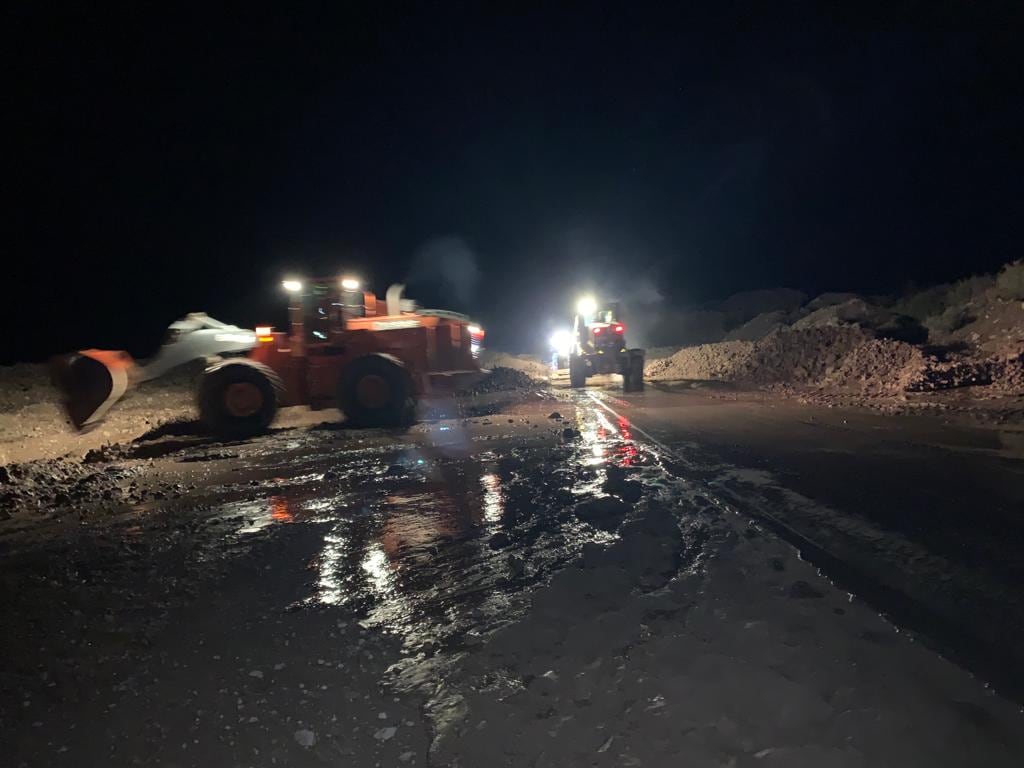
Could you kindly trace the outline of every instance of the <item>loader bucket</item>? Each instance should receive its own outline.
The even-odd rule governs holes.
[[[69,418],[77,430],[84,430],[101,420],[107,411],[125,392],[128,386],[130,372],[134,365],[133,359],[126,352],[90,349],[55,359],[51,364],[51,381],[62,392],[62,402]]]

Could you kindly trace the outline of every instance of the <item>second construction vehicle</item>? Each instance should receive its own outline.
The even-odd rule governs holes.
[[[622,375],[623,391],[634,392],[643,390],[644,349],[628,349],[626,339],[626,325],[622,322],[620,306],[616,303],[611,303],[599,308],[595,300],[585,296],[578,303],[573,328],[572,346],[569,356],[570,385],[574,388],[585,387],[588,376],[604,373],[618,373]]]

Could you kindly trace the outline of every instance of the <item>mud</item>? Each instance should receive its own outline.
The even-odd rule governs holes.
[[[720,764],[963,765],[965,760],[1011,766],[1022,753],[1020,712],[962,670],[896,631],[870,608],[824,578],[787,543],[745,518],[711,481],[721,469],[685,464],[588,394],[527,392],[484,416],[467,416],[480,398],[457,403],[406,432],[306,427],[281,428],[257,440],[223,444],[177,427],[94,455],[90,464],[63,460],[55,490],[95,484],[113,497],[55,498],[40,468],[16,467],[12,485],[41,502],[0,526],[0,585],[4,614],[0,727],[14,765],[558,765]]]

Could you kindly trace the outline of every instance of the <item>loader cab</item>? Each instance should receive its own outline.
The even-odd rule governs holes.
[[[366,317],[367,313],[367,295],[353,278],[327,278],[313,280],[303,283],[295,281],[289,293],[289,318],[293,343],[301,341],[304,346],[322,345],[336,343],[350,319]]]
[[[332,332],[340,323],[340,305],[336,300],[327,281],[317,280],[304,284],[301,290],[290,293],[289,312],[293,341],[301,341],[306,345],[326,344],[331,338]]]
[[[620,305],[617,301],[600,307],[591,307],[581,308],[574,319],[574,330],[580,354],[603,353],[613,350],[625,349],[625,326],[622,322]]]

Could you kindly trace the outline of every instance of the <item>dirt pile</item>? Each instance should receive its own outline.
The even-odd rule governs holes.
[[[851,393],[870,398],[902,398],[907,393],[925,393],[974,387],[971,398],[1024,397],[1024,262],[1007,264],[997,275],[971,277],[957,282],[909,292],[901,298],[830,292],[794,306],[796,292],[751,292],[722,302],[723,314],[736,322],[725,335],[726,341],[685,348],[664,359],[649,359],[645,372],[650,380],[708,379],[785,389],[789,387]],[[751,316],[753,309],[767,310]]]
[[[811,328],[842,325],[859,324],[869,320],[875,313],[877,309],[860,298],[855,298],[839,303],[829,304],[810,312],[793,323],[793,328]]]
[[[745,341],[730,341],[713,344],[707,344],[685,348],[670,357],[648,361],[645,367],[645,378],[652,380],[712,380],[733,381],[752,352],[755,344]]]
[[[47,510],[54,505],[72,505],[85,501],[115,503],[124,501],[126,497],[125,482],[134,472],[130,469],[110,467],[100,471],[83,463],[62,459],[47,460],[0,466],[0,519],[7,519],[20,512],[36,513]]]
[[[542,361],[537,357],[530,355],[515,355],[488,349],[481,353],[480,363],[482,367],[492,370],[499,368],[513,369],[524,372],[533,380],[545,381],[550,377],[551,371],[550,366]]]
[[[907,393],[935,392],[970,387],[985,387],[976,395],[987,398],[1024,395],[1024,352],[994,356],[967,356],[942,350],[935,351],[894,339],[878,338],[858,326],[827,326],[779,330],[755,342],[726,342],[682,349],[673,356],[648,362],[644,372],[650,381],[713,380],[768,387],[798,387],[858,394],[871,397],[897,397]]]
[[[1002,358],[997,358],[993,366],[993,373],[992,377],[993,389],[1001,393],[1010,394],[1019,394],[1024,393],[1024,351],[1015,355],[1009,355]]]
[[[756,342],[734,341],[684,348],[671,357],[649,362],[645,369],[645,376],[652,380],[715,380],[754,384],[799,383],[803,384],[816,382],[833,373],[852,350],[870,338],[863,330],[850,327],[823,327],[819,328],[779,330]]]
[[[973,300],[965,305],[951,308],[938,317],[931,319],[935,340],[962,344],[975,347],[985,352],[1003,354],[1015,349],[1024,348],[1024,302],[1019,300],[1003,299],[996,296],[988,296],[981,299]]]
[[[535,389],[539,383],[526,372],[520,369],[499,366],[492,369],[490,374],[480,381],[463,391],[471,395],[484,394],[488,393],[524,389]]]
[[[952,284],[937,286],[908,295],[895,303],[894,309],[919,319],[929,331],[929,342],[933,344],[955,345],[992,355],[1006,355],[1019,351],[1024,345],[1024,262],[1019,261],[1005,265],[997,275],[973,276]]]
[[[750,354],[743,363],[735,378],[739,381],[760,384],[786,383],[805,384],[818,382],[834,372],[854,349],[870,338],[864,331],[856,327],[838,327],[827,326],[818,328],[790,329],[777,331],[755,343]]]
[[[918,348],[907,343],[886,339],[869,339],[857,345],[846,354],[838,367],[824,377],[821,384],[839,389],[857,389],[870,394],[894,394],[908,390],[918,382],[927,366],[926,358]]]

